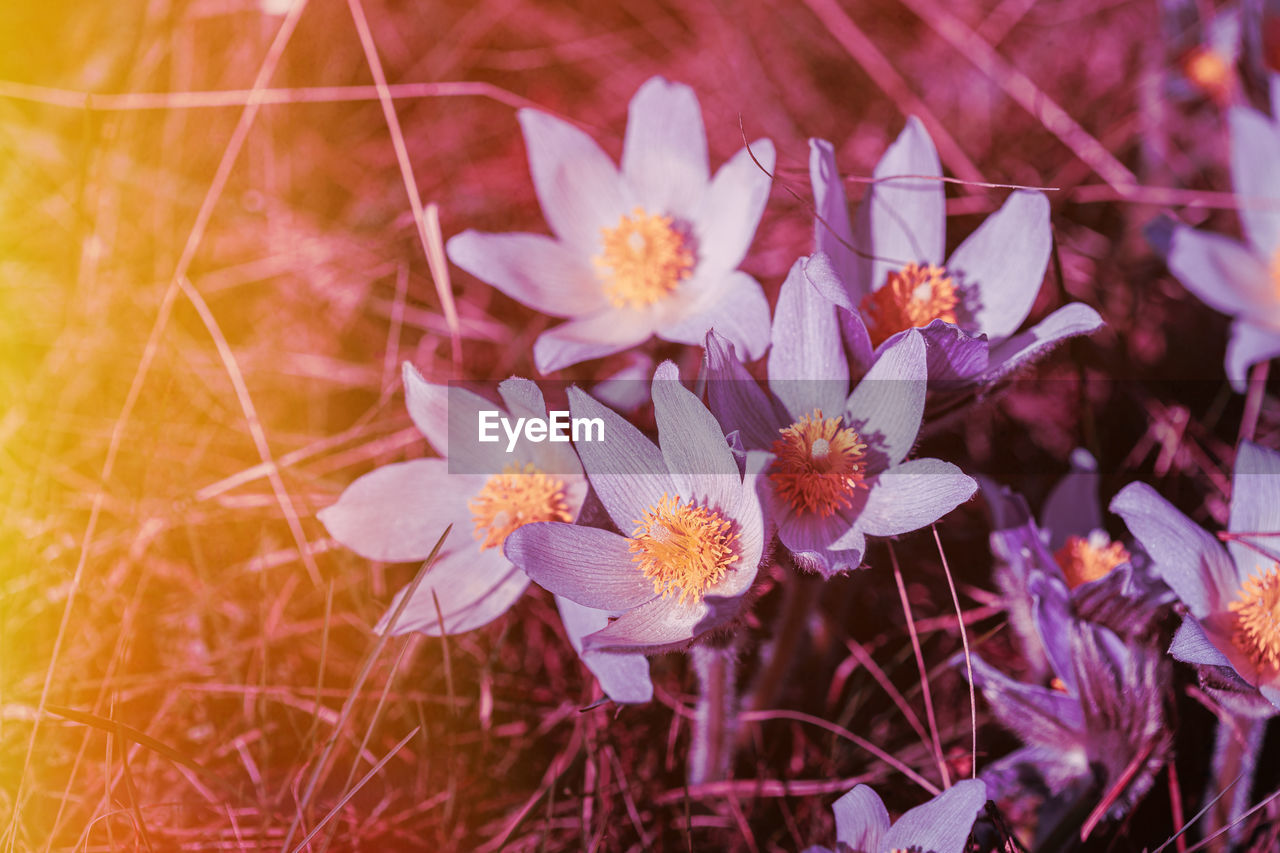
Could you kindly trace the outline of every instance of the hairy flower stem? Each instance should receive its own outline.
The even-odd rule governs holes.
[[[1268,718],[1259,719],[1237,716],[1229,720],[1221,720],[1218,725],[1213,760],[1213,772],[1206,798],[1211,799],[1221,793],[1226,792],[1211,810],[1206,835],[1211,836],[1222,828],[1239,821],[1226,835],[1214,842],[1208,849],[1218,851],[1226,851],[1238,844],[1242,837],[1245,824],[1242,817],[1251,805],[1250,795],[1255,775],[1258,754],[1262,746]]]
[[[689,755],[688,779],[690,786],[723,780],[729,776],[732,763],[738,706],[736,687],[736,670],[738,648],[736,637],[723,644],[706,644],[694,646],[690,652],[699,683],[699,697],[695,711],[692,743]]]
[[[1270,366],[1270,360],[1257,363],[1251,369],[1247,380],[1248,384],[1244,409],[1237,444],[1241,441],[1252,441],[1256,430]]]
[[[760,711],[774,707],[784,684],[791,673],[792,666],[807,629],[808,620],[824,582],[819,575],[799,572],[789,572],[782,609],[779,615],[774,635],[774,640],[769,660],[756,678],[750,705],[751,710]]]

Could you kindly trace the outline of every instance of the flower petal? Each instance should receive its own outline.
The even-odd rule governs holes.
[[[917,330],[912,329],[881,347],[876,361],[851,393],[845,405],[845,422],[852,426],[869,446],[868,471],[874,474],[900,462],[909,452],[917,437],[923,413],[927,383],[927,367],[924,339]]]
[[[888,274],[911,262],[942,265],[945,247],[945,203],[941,167],[934,144],[919,119],[912,115],[898,138],[888,149],[874,170],[875,183],[871,185],[863,201],[854,243],[876,259],[870,263],[870,277],[866,290],[875,290],[884,285]]]
[[[430,567],[392,629],[393,636],[416,631],[431,636],[441,636],[439,615],[443,616],[444,633],[452,635],[476,629],[501,616],[518,600],[528,586],[529,578],[504,558],[498,549],[463,549],[444,555]],[[386,633],[391,627],[390,623],[409,587],[399,591],[375,628],[376,633]]]
[[[769,343],[769,308],[761,284],[746,273],[737,270],[702,279],[704,286],[693,299],[678,307],[679,313],[658,325],[656,334],[664,340],[690,345],[702,345],[708,331],[713,329],[732,342],[748,361],[755,360],[763,354]]]
[[[426,559],[448,524],[470,520],[465,501],[483,486],[484,477],[448,474],[448,464],[442,459],[421,459],[382,466],[358,478],[345,490],[337,502],[316,514],[332,537],[365,558],[382,561],[401,562]],[[469,542],[469,530],[460,525],[455,527],[445,548],[456,551],[460,543]]]
[[[1006,337],[1016,331],[1028,315],[1039,291],[1048,263],[1052,241],[1048,200],[1042,192],[1020,191],[1013,192],[999,210],[993,214],[956,249],[947,263],[947,270],[958,278],[962,287],[975,289],[978,300],[972,317],[975,328],[993,339]]]
[[[1231,141],[1231,169],[1233,190],[1239,201],[1238,210],[1247,239],[1261,255],[1270,256],[1280,248],[1280,133],[1273,120],[1248,107],[1234,106],[1227,115]]]
[[[841,411],[849,390],[849,372],[843,349],[835,307],[809,283],[804,271],[807,258],[802,257],[793,264],[781,287],[774,317],[767,366],[770,390],[783,402],[794,421],[818,410],[830,417]]]
[[[1092,332],[1103,325],[1102,317],[1092,308],[1082,303],[1071,303],[1056,310],[1029,330],[1015,335],[990,347],[988,372],[980,381],[992,382],[1008,374],[1039,356],[1046,354],[1053,346],[1068,338]]]
[[[454,264],[521,303],[543,313],[558,317],[589,315],[606,307],[608,303],[595,272],[584,254],[548,236],[522,233],[489,233],[467,230],[451,238],[445,246],[449,257]]]
[[[812,513],[795,513],[787,506],[782,506],[780,511],[775,509],[774,514],[779,520],[778,538],[802,570],[818,572],[828,579],[838,573],[859,568],[865,551],[865,538],[854,522],[861,505],[856,504],[852,509],[837,512],[825,517]],[[775,507],[784,502],[774,495],[772,501]]]
[[[406,407],[415,425],[435,451],[443,458],[448,458],[449,452],[450,406],[450,386],[427,382],[409,360],[402,363],[402,378],[406,399]],[[487,402],[473,394],[472,408],[477,412],[486,406]],[[460,404],[466,398],[459,397]]]
[[[577,449],[592,486],[614,523],[622,531],[630,531],[646,509],[654,505],[666,494],[676,494],[675,488],[660,449],[627,420],[574,386],[568,391],[572,418],[599,418],[604,424],[603,441],[579,442]]]
[[[1209,638],[1198,621],[1191,615],[1184,617],[1168,651],[1175,659],[1190,664],[1232,667],[1232,663],[1227,657]]]
[[[649,702],[653,695],[649,661],[644,655],[597,652],[582,653],[582,638],[606,627],[608,623],[608,612],[583,606],[563,596],[556,596],[555,600],[570,642],[588,668],[596,677],[606,695],[613,701],[620,704]]]
[[[1213,612],[1221,611],[1236,591],[1236,570],[1227,553],[1216,539],[1193,522],[1145,483],[1131,483],[1119,492],[1111,503],[1110,510],[1120,515],[1130,531],[1153,560],[1153,571],[1164,579],[1195,617],[1202,618]]]
[[[837,842],[854,850],[880,853],[883,837],[890,827],[890,817],[880,797],[867,785],[859,784],[833,803],[832,808],[835,817]]]
[[[637,607],[655,597],[654,582],[645,577],[632,558],[627,539],[611,531],[559,522],[536,522],[519,527],[507,537],[504,549],[507,558],[542,587],[585,606],[613,612]]]
[[[725,429],[738,431],[747,448],[761,450],[770,448],[783,424],[784,415],[776,411],[774,403],[745,368],[738,358],[733,344],[713,330],[706,337],[707,381],[708,406]]]
[[[700,265],[716,270],[733,270],[740,264],[752,242],[771,190],[771,176],[775,166],[775,148],[769,139],[759,139],[739,151],[719,169],[710,184],[694,217],[694,228]]]
[[[935,319],[919,330],[926,342],[928,378],[935,386],[957,382],[967,383],[976,379],[988,370],[990,363],[990,347],[986,334],[972,335],[955,325],[939,319]]]
[[[882,842],[882,850],[909,849],[927,850],[931,853],[963,853],[977,815],[987,801],[986,787],[981,780],[969,779],[958,782],[929,801],[906,812],[886,833]]]
[[[688,220],[705,191],[710,177],[704,124],[696,95],[690,87],[655,76],[643,83],[630,102],[622,162],[622,174],[633,189],[639,201],[649,212],[670,214]]]
[[[512,453],[519,464],[533,463],[541,472],[558,475],[581,476],[582,470],[577,454],[572,448],[567,427],[558,440],[532,442],[523,436],[518,440]],[[498,392],[512,418],[547,418],[549,413],[542,393],[537,384],[530,380],[513,376],[499,383]]]
[[[611,159],[589,136],[569,123],[537,110],[524,108],[517,113],[527,148],[531,175],[543,214],[553,231],[564,241],[588,258],[597,253],[602,228],[615,226],[634,206],[634,200]]]
[[[711,598],[679,604],[677,595],[664,598],[659,597],[637,608],[627,611],[603,629],[585,637],[583,641],[585,650],[636,651],[646,653],[655,653],[684,647],[701,632],[700,626],[712,615]]]
[[[1233,389],[1238,393],[1244,393],[1247,387],[1249,369],[1255,364],[1275,358],[1280,352],[1280,331],[1265,328],[1254,324],[1243,318],[1235,321],[1231,328],[1231,336],[1226,350],[1225,371]]]
[[[1184,226],[1176,226],[1173,231],[1167,263],[1169,269],[1183,285],[1205,304],[1224,314],[1239,315],[1258,322],[1264,322],[1277,317],[1277,305],[1266,267],[1252,251],[1234,240],[1222,235],[1201,231]]]
[[[829,256],[833,271],[846,288],[850,288],[849,299],[856,304],[866,294],[854,288],[863,284],[858,274],[858,259],[850,247],[854,238],[849,215],[847,198],[835,159],[833,145],[826,140],[810,138],[809,172],[816,212],[814,251]]]
[[[735,508],[742,481],[738,467],[720,424],[697,397],[680,383],[678,370],[672,361],[664,361],[655,372],[652,385],[652,395],[661,451],[677,494],[682,498],[696,500],[700,505],[720,509]]]
[[[1043,507],[1041,528],[1049,534],[1049,547],[1055,551],[1062,547],[1070,536],[1086,537],[1091,531],[1105,529],[1099,495],[1100,477],[1096,460],[1088,451],[1082,448],[1076,448],[1071,455],[1072,470],[1051,489]]]
[[[597,314],[563,323],[540,334],[533,347],[535,365],[540,373],[545,374],[585,361],[616,353],[644,342],[654,333],[648,313],[618,309],[608,309]]]
[[[1226,546],[1236,565],[1238,583],[1265,570],[1280,560],[1280,540],[1276,536],[1280,531],[1280,454],[1249,441],[1241,441],[1234,464],[1228,530],[1236,534],[1264,534],[1248,537],[1243,541],[1229,540]]]
[[[916,459],[894,466],[878,476],[869,491],[866,504],[859,515],[856,523],[863,533],[874,536],[892,536],[916,530],[933,523],[970,498],[977,491],[977,483],[954,465],[937,459]]]

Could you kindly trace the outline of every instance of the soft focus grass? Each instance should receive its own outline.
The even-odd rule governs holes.
[[[565,644],[550,597],[536,591],[493,627],[449,640],[390,641],[356,683],[377,641],[368,629],[415,566],[374,566],[330,545],[312,515],[364,470],[425,452],[400,405],[397,364],[410,358],[433,380],[531,375],[530,343],[549,322],[455,270],[463,362],[452,363],[448,326],[415,231],[382,111],[376,101],[271,104],[258,113],[192,256],[187,275],[235,355],[231,365],[173,277],[242,108],[193,108],[178,94],[167,109],[85,111],[51,103],[0,97],[0,827],[12,824],[12,849],[277,849],[300,813],[294,844],[342,802],[311,849],[604,849],[796,849],[833,840],[828,803],[856,778],[877,783],[894,809],[916,804],[923,793],[849,742],[808,722],[756,715],[732,783],[686,793],[682,783],[692,680],[680,657],[655,662],[659,700],[644,708],[578,710],[595,701],[594,685]],[[367,1],[365,8],[390,82],[483,81],[586,124],[616,156],[630,93],[654,72],[695,85],[703,104],[714,165],[759,134],[779,143],[779,181],[747,266],[773,294],[792,259],[810,248],[806,137],[834,139],[845,172],[865,175],[901,125],[904,109],[876,83],[897,78],[931,110],[984,180],[1051,186],[1062,280],[1050,272],[1038,311],[1072,297],[1097,306],[1111,325],[1091,341],[1074,343],[1005,396],[934,439],[928,449],[1041,496],[1079,443],[1102,458],[1108,489],[1147,476],[1199,520],[1220,520],[1239,409],[1220,376],[1226,324],[1169,281],[1138,232],[1159,211],[1233,230],[1235,217],[1193,194],[1122,201],[1064,144],[904,6],[885,0],[852,15],[893,73],[868,75],[816,17],[830,5],[635,2],[624,7],[503,0],[463,3]],[[1226,189],[1219,111],[1204,99],[1174,105],[1158,97],[1169,58],[1150,2],[965,2],[948,7],[1069,112],[1147,187]],[[0,79],[84,92],[185,92],[250,87],[281,21],[240,0],[41,5],[23,0],[0,9]],[[932,779],[934,759],[848,645],[866,650],[920,714],[920,684],[883,547],[872,548],[869,571],[831,583],[777,706],[828,720],[872,740]],[[397,104],[421,197],[439,205],[445,236],[465,228],[542,230],[511,105],[480,97],[416,97]],[[964,684],[940,665],[960,647],[937,551],[926,533],[900,544],[947,755],[959,775],[968,771],[969,721]],[[271,85],[343,87],[371,82],[346,3],[314,1],[304,13]],[[1001,619],[992,612],[985,521],[973,505],[940,525],[973,630],[999,658]],[[1117,851],[1163,842],[1173,827],[1164,777],[1131,823],[1101,832]],[[1178,754],[1184,799],[1197,802],[1211,716],[1183,696]],[[951,191],[953,244],[1004,199],[1001,191],[962,186]],[[749,626],[748,670],[764,653],[786,576],[772,575]],[[241,374],[284,490],[273,488],[232,375]],[[1010,739],[980,719],[980,763],[1009,749]],[[417,733],[348,800],[356,781],[413,731]],[[80,712],[77,722],[46,711],[31,739],[46,682],[48,704]],[[1259,438],[1274,439],[1274,411],[1268,398]],[[309,796],[306,787],[322,754],[332,755]]]

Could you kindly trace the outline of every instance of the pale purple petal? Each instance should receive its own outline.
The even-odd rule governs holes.
[[[479,628],[502,615],[518,600],[528,586],[529,578],[503,557],[499,549],[464,549],[441,556],[429,569],[392,628],[390,622],[410,586],[400,590],[375,628],[375,632],[399,635],[415,631],[432,636],[461,633]],[[443,616],[444,632],[440,626],[439,615]]]
[[[1008,374],[1044,354],[1058,343],[1068,338],[1089,333],[1101,327],[1104,322],[1096,310],[1082,303],[1071,303],[1058,309],[1029,330],[1015,335],[991,346],[989,356],[990,370],[983,380],[992,381]]]
[[[875,183],[870,186],[862,204],[866,212],[859,219],[854,245],[871,255],[869,290],[876,290],[885,283],[888,274],[911,262],[942,265],[945,246],[945,202],[940,161],[932,141],[920,120],[912,115],[898,138],[888,149],[874,170]],[[914,176],[887,180],[896,176]]]
[[[1064,730],[1080,730],[1083,726],[1083,713],[1079,699],[1064,692],[1035,684],[1016,681],[988,664],[976,653],[970,656],[974,685],[980,688],[994,718],[1025,742],[1041,744],[1060,744]],[[969,667],[960,667],[964,655],[956,655],[951,663],[966,674]]]
[[[451,238],[446,247],[449,258],[454,264],[521,303],[543,313],[558,317],[589,315],[605,308],[608,303],[597,275],[586,255],[550,237],[536,234],[514,233],[493,234],[467,230]]]
[[[542,587],[585,606],[610,611],[621,611],[639,606],[655,597],[653,580],[645,577],[634,561],[626,538],[611,531],[560,522],[537,522],[522,526],[508,536],[504,546],[505,556]]]
[[[665,598],[656,598],[641,606],[626,612],[603,629],[585,637],[583,641],[585,650],[641,651],[651,653],[679,648],[689,643],[700,631],[699,626],[708,620],[712,612],[709,599],[679,603],[678,596],[673,594]]]
[[[540,373],[545,374],[588,360],[598,358],[628,349],[646,341],[654,333],[649,313],[622,309],[609,309],[595,315],[565,322],[539,335],[534,344],[533,350],[535,365]]]
[[[697,239],[698,262],[700,266],[718,270],[733,270],[740,264],[750,246],[765,208],[771,190],[771,175],[775,166],[775,151],[772,141],[760,139],[738,152],[717,171],[694,217],[694,232]],[[759,165],[752,159],[753,153]]]
[[[978,814],[987,801],[986,787],[981,780],[967,779],[957,783],[929,801],[906,812],[886,833],[882,842],[882,850],[911,849],[927,850],[931,853],[963,853],[966,843]]]
[[[661,451],[632,424],[579,389],[569,388],[570,410],[574,418],[599,418],[604,424],[603,441],[578,442],[577,449],[594,489],[618,529],[629,532],[646,509],[656,504],[666,494],[676,494]]]
[[[836,306],[836,316],[850,364],[859,374],[865,372],[873,361],[873,349],[868,331],[857,307],[846,290],[846,285],[832,265],[831,259],[826,254],[819,252],[810,257],[804,265],[805,278],[825,299]]]
[[[764,516],[757,489],[757,481],[763,471],[772,461],[772,455],[759,451],[749,451],[745,463],[746,473],[734,496],[722,507],[722,514],[733,521],[736,540],[737,559],[732,568],[722,580],[708,589],[708,595],[728,597],[739,596],[751,586],[757,574],[764,547]]]
[[[1040,528],[1049,533],[1049,547],[1055,551],[1062,547],[1070,536],[1087,537],[1092,531],[1104,529],[1104,524],[1099,496],[1100,477],[1097,471],[1097,462],[1088,451],[1078,447],[1071,454],[1072,471],[1055,485],[1046,499],[1042,511]]]
[[[859,784],[833,803],[832,808],[835,817],[837,842],[858,851],[870,853],[880,853],[884,835],[890,827],[890,817],[880,797],[867,785]]]
[[[901,461],[914,445],[919,429],[925,402],[927,373],[925,345],[921,334],[913,328],[894,341],[888,342],[881,348],[877,359],[850,395],[845,407],[845,419],[869,445],[869,471],[874,474]]]
[[[998,211],[993,214],[956,249],[947,263],[947,271],[956,276],[961,287],[975,291],[977,299],[972,318],[975,328],[993,339],[1007,337],[1017,330],[1029,313],[1039,291],[1047,266],[1052,242],[1048,200],[1042,192],[1014,191]]]
[[[937,459],[915,459],[893,467],[878,476],[869,491],[866,503],[855,522],[864,534],[875,536],[892,536],[920,529],[936,521],[973,496],[978,484],[954,465]]]
[[[849,369],[844,354],[835,307],[810,284],[804,273],[806,258],[802,257],[793,264],[781,287],[772,327],[772,342],[767,361],[769,386],[774,395],[783,402],[794,421],[817,410],[830,417],[840,413],[849,391]]]
[[[588,258],[597,253],[603,228],[616,226],[623,215],[631,211],[635,202],[611,159],[588,135],[567,122],[536,110],[525,108],[517,112],[527,148],[531,175],[544,216],[552,229],[560,238]]]
[[[451,411],[450,389],[447,385],[428,383],[408,360],[402,364],[402,376],[408,412],[415,425],[435,451],[442,457],[448,458],[449,453],[449,419]],[[487,402],[476,396],[477,403],[472,414],[486,407]]]
[[[835,159],[832,143],[819,139],[810,139],[809,173],[816,209],[814,251],[828,255],[834,272],[846,288],[854,285],[858,278],[857,257],[850,248],[853,238],[846,194]],[[850,295],[854,301],[860,300],[864,293],[858,292]]]
[[[1073,696],[1079,695],[1075,668],[1072,663],[1073,659],[1072,637],[1074,616],[1068,591],[1064,583],[1044,575],[1036,575],[1031,578],[1030,591],[1033,598],[1033,621],[1052,670],[1064,683],[1069,694]]]
[[[774,403],[738,359],[733,344],[712,330],[706,337],[707,378],[707,393],[710,408],[725,429],[738,431],[747,449],[767,450],[771,447],[784,423],[784,415],[775,410]]]
[[[919,330],[926,342],[928,379],[932,382],[969,381],[984,374],[989,369],[990,355],[990,346],[985,334],[972,335],[955,325],[939,319],[935,319]]]
[[[569,439],[569,429],[564,429],[556,440],[549,439],[539,442],[532,442],[522,435],[512,453],[517,464],[532,463],[541,471],[550,474],[576,476],[582,473],[581,465]],[[537,384],[527,379],[512,376],[498,385],[498,392],[512,418],[547,418],[549,413],[542,393]],[[567,413],[556,418],[561,424],[567,418]],[[502,445],[505,451],[507,439],[504,433]]]
[[[570,642],[588,668],[596,677],[606,695],[617,704],[646,703],[652,699],[653,691],[648,658],[640,654],[620,654],[600,652],[582,652],[582,641],[585,636],[607,627],[609,616],[608,612],[586,607],[562,596],[556,596],[555,600]]]
[[[847,281],[836,268],[830,255],[824,252],[816,252],[806,259],[802,258],[804,262],[803,268],[806,279],[826,300],[838,307],[854,313],[858,313],[858,303],[853,300],[847,290]]]
[[[705,131],[697,98],[691,87],[659,77],[651,77],[637,91],[630,102],[622,162],[622,174],[635,193],[638,200],[650,213],[669,214],[687,221],[706,190],[710,178]]]
[[[693,499],[703,506],[722,508],[736,504],[741,485],[739,469],[718,422],[697,397],[680,383],[677,368],[672,361],[664,361],[655,372],[652,384],[652,395],[661,451],[677,494],[685,500]]]
[[[1209,638],[1198,621],[1193,616],[1186,616],[1183,620],[1175,635],[1168,651],[1175,659],[1189,664],[1232,667],[1232,663],[1216,645]]]
[[[422,560],[428,556],[446,527],[452,523],[456,525],[446,546],[451,550],[470,540],[469,517],[466,501],[484,485],[484,477],[448,474],[448,464],[443,459],[422,459],[382,466],[355,480],[343,493],[337,502],[317,513],[330,535],[350,549],[369,559],[392,562]]]
[[[1228,113],[1231,142],[1231,169],[1233,189],[1239,203],[1238,210],[1246,237],[1258,253],[1268,257],[1280,248],[1280,133],[1273,120],[1248,107],[1235,106]]]
[[[1261,573],[1280,560],[1280,458],[1280,454],[1249,441],[1242,441],[1238,449],[1233,471],[1228,531],[1238,534],[1260,533],[1265,535],[1249,537],[1246,541],[1229,540],[1226,545],[1236,565],[1238,583],[1243,583],[1248,577]]]
[[[1244,393],[1247,387],[1249,370],[1254,364],[1270,360],[1280,354],[1280,330],[1275,330],[1256,325],[1243,318],[1235,321],[1231,328],[1231,336],[1226,350],[1225,371],[1233,389],[1238,393]]]
[[[825,579],[841,572],[858,568],[865,552],[865,538],[854,522],[866,493],[860,493],[854,497],[857,502],[851,509],[838,511],[826,517],[809,513],[802,514],[792,512],[789,506],[784,506],[781,498],[774,498],[773,503],[783,509],[774,512],[779,519],[778,538],[803,570],[819,572]]]
[[[1225,314],[1238,315],[1260,323],[1277,317],[1280,300],[1276,299],[1266,266],[1254,253],[1236,241],[1222,235],[1202,231],[1179,225],[1174,228],[1167,263],[1168,268],[1183,285],[1205,304]]]
[[[1211,612],[1220,611],[1236,593],[1236,570],[1227,553],[1216,539],[1185,516],[1146,483],[1132,483],[1120,491],[1110,504],[1110,510],[1121,516],[1130,531],[1153,560],[1153,569],[1174,591],[1195,617],[1202,618]]]
[[[696,295],[677,307],[678,315],[672,312],[669,320],[657,326],[656,334],[664,340],[690,345],[701,345],[708,331],[713,329],[731,342],[750,361],[759,358],[768,346],[770,326],[768,303],[761,286],[752,276],[740,271],[731,272],[693,279],[703,285]]]
[[[649,383],[656,365],[654,358],[646,352],[634,351],[628,354],[625,365],[591,387],[590,392],[593,397],[616,410],[624,412],[634,412],[649,402]]]

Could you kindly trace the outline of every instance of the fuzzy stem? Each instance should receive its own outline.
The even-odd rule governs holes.
[[[1227,832],[1223,838],[1210,846],[1210,850],[1225,851],[1236,845],[1242,837],[1244,823],[1241,819],[1250,806],[1250,798],[1257,762],[1268,720],[1237,716],[1220,720],[1217,730],[1213,760],[1213,772],[1206,798],[1211,799],[1231,785],[1231,789],[1213,806],[1209,815],[1208,836],[1236,822],[1241,822]]]
[[[778,619],[769,660],[756,678],[750,708],[756,712],[774,707],[786,678],[790,675],[795,656],[801,645],[807,628],[809,615],[812,611],[823,583],[822,578],[812,574],[795,572],[788,574],[783,604]]]
[[[738,699],[735,687],[737,655],[737,644],[735,639],[726,645],[695,645],[690,652],[699,683],[699,696],[696,708],[688,768],[689,785],[697,785],[727,779],[731,770],[738,706]]]
[[[1257,425],[1265,392],[1270,365],[1270,361],[1262,361],[1252,367],[1248,376],[1246,398],[1238,439],[1240,441],[1253,440]]]

